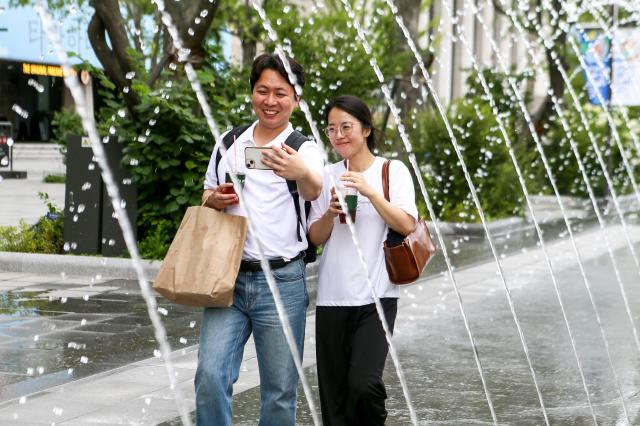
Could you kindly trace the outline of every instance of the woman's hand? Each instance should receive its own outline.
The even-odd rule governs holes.
[[[356,188],[359,193],[365,197],[370,198],[377,193],[372,187],[368,185],[361,172],[348,171],[340,177],[341,182],[346,186]]]
[[[335,190],[335,187],[331,187],[331,198],[329,206],[325,215],[328,215],[333,218],[335,217],[342,212],[338,196]]]

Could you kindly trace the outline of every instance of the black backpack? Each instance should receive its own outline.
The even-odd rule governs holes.
[[[292,197],[298,222],[297,233],[298,241],[302,241],[300,228],[304,228],[301,216],[298,191],[296,182],[293,180],[286,180],[289,191]],[[227,151],[231,146],[237,137],[244,133],[251,125],[242,125],[232,129],[223,137],[222,141]],[[284,143],[298,152],[301,145],[309,139],[295,129],[287,138]],[[307,236],[308,247],[304,252],[304,263],[313,263],[316,259],[316,246],[311,243]],[[217,150],[214,169],[217,175],[218,166],[222,158],[221,150]],[[311,206],[309,201],[304,201],[305,217],[308,218]],[[219,176],[218,181],[220,182]]]

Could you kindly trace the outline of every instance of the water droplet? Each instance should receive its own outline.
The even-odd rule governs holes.
[[[15,103],[12,107],[12,109],[15,113],[19,115],[23,118],[26,119],[29,117],[29,113],[16,104]]]
[[[91,183],[87,182],[85,182],[82,187],[82,190],[85,191],[89,190],[92,186]]]
[[[45,370],[43,366],[40,366],[37,368],[38,374],[43,374]]]
[[[145,399],[145,403],[146,405],[150,405],[151,403],[151,398],[147,397]]]
[[[133,157],[130,161],[130,165],[132,166],[136,166],[140,163],[139,162],[137,159],[133,159]]]
[[[69,251],[70,250],[70,246],[68,242],[65,242],[63,246],[63,250],[65,251]]]
[[[73,368],[69,368],[67,371],[67,372],[70,376],[72,374],[74,370]]]
[[[195,30],[194,32],[193,28],[189,27],[187,31],[190,36],[194,36],[195,34]]]
[[[33,79],[29,79],[28,82],[28,86],[34,87],[34,89],[40,93],[43,93],[45,90],[44,86],[39,83],[35,80]]]
[[[158,307],[158,309],[157,309],[159,313],[165,316],[169,315],[168,314],[168,310],[167,309],[162,307]]]
[[[86,319],[82,319],[80,325],[82,326],[86,325],[87,321]]]
[[[27,399],[25,398],[27,397],[24,396],[20,397],[19,402],[19,404],[25,404]]]
[[[126,112],[125,109],[119,109],[118,112],[118,116],[122,118],[123,118],[126,116]]]
[[[71,245],[71,249],[75,249],[74,250],[77,248],[77,244],[76,242],[72,242]]]
[[[63,413],[63,409],[58,407],[54,407],[53,410],[54,415],[59,416],[61,416]]]
[[[126,73],[125,77],[127,80],[131,80],[135,77],[136,73],[133,71],[131,71]]]
[[[83,300],[88,301],[89,299],[89,295],[86,294],[82,296]]]
[[[157,105],[154,109],[154,113],[157,114],[160,112],[160,107],[158,106]]]
[[[86,364],[88,363],[88,358],[85,356],[81,356],[80,361],[81,363]]]
[[[191,321],[189,325],[190,328],[194,328],[196,324],[196,321]]]
[[[34,369],[32,368],[28,368],[27,370],[27,374],[28,376],[32,376],[34,373]]]
[[[61,297],[60,301],[62,302],[60,303],[64,303],[63,304],[67,302],[67,297]]]
[[[130,88],[128,86],[123,88],[123,93],[127,94],[128,92],[129,94]]]
[[[161,352],[157,349],[156,349],[153,351],[154,357],[161,357]]]
[[[205,9],[200,12],[200,16],[201,18],[205,18],[208,14],[208,10],[206,9]]]
[[[108,244],[110,246],[114,246],[115,244],[115,240],[113,239],[109,239]]]
[[[183,337],[182,337],[179,339],[180,343],[185,344],[187,344],[187,339]]]
[[[39,336],[37,335],[35,335],[33,339],[35,343],[36,342],[39,340]]]

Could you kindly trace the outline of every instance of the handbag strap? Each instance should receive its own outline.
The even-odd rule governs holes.
[[[383,190],[385,199],[390,202],[389,189],[389,169],[391,161],[390,159],[387,159],[383,165],[382,170]]]

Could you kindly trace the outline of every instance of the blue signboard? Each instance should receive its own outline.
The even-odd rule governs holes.
[[[21,62],[55,64],[61,64],[60,60],[54,53],[38,14],[34,7],[21,7],[9,8],[7,0],[0,0],[0,60],[7,60]],[[80,58],[70,58],[71,63],[79,63],[82,59],[87,60],[95,66],[101,66],[91,47],[87,34],[87,27],[92,14],[93,8],[84,8],[63,15],[59,13],[54,16],[65,52],[75,52]]]
[[[608,82],[611,66],[611,40],[600,29],[578,29],[577,36],[580,43],[580,52],[583,57],[586,68],[583,70],[591,103],[595,105],[601,105],[601,100],[608,103],[610,96],[610,88]]]

